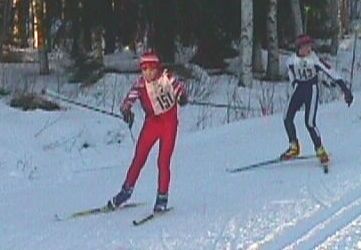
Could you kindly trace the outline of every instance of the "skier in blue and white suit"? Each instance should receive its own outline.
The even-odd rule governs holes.
[[[288,149],[281,155],[281,159],[291,159],[298,156],[300,153],[300,148],[296,133],[294,122],[294,118],[296,113],[304,103],[305,107],[305,123],[314,145],[316,154],[322,163],[327,163],[329,159],[328,155],[322,143],[320,134],[316,125],[316,119],[319,95],[318,76],[318,72],[322,71],[330,77],[340,87],[344,94],[345,102],[350,106],[353,100],[353,96],[350,90],[347,88],[345,83],[337,73],[331,69],[329,65],[320,60],[312,49],[313,39],[307,35],[299,35],[296,40],[296,52],[287,60],[287,66],[289,79],[293,87],[293,90],[284,113],[284,123],[289,140],[290,145]]]

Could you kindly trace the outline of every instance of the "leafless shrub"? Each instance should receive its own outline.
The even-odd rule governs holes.
[[[196,128],[201,130],[205,129],[209,126],[211,126],[212,120],[212,108],[203,106],[198,109],[196,121]]]
[[[205,70],[196,65],[190,65],[185,66],[192,71],[193,80],[192,78],[185,82],[187,90],[188,95],[190,100],[203,101],[208,100],[210,96],[214,93],[215,79],[210,78]],[[196,120],[196,127],[199,129],[205,129],[209,124],[211,120],[211,116],[212,112],[211,113],[210,107],[204,106],[199,107]]]
[[[210,77],[205,70],[204,70],[200,67],[196,65],[187,65],[186,67],[192,71],[193,79],[189,79],[185,84],[186,84],[187,92],[191,100],[195,100],[200,101],[207,100],[214,92],[215,80]]]
[[[119,105],[124,98],[129,89],[132,84],[133,79],[129,76],[125,76],[121,78],[114,74],[109,74],[104,78],[99,81],[91,88],[87,89],[88,88],[81,89],[79,96],[82,100],[86,102],[86,104],[94,105],[98,107],[103,107],[111,112],[117,112]]]
[[[234,86],[234,87],[230,89],[232,90],[227,92],[227,102],[228,106],[226,109],[226,123],[229,123],[233,121],[237,121],[246,118],[248,110],[244,103],[240,94],[241,89],[237,86]]]
[[[262,115],[264,116],[273,114],[274,112],[274,103],[275,89],[275,85],[272,83],[266,83],[262,81],[260,83],[261,88],[261,92],[258,96],[258,101],[260,105]]]
[[[9,94],[10,93],[9,89],[8,74],[8,73],[4,68],[2,64],[0,64],[1,69],[0,72],[1,72],[0,79],[0,96],[4,96]]]

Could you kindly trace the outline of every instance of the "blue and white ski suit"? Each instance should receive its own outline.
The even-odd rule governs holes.
[[[295,52],[287,61],[287,66],[289,79],[293,87],[293,90],[284,112],[284,123],[288,137],[290,142],[297,142],[297,137],[294,122],[295,113],[300,109],[303,104],[305,105],[305,123],[316,150],[322,145],[320,134],[316,125],[316,118],[319,96],[318,72],[322,71],[340,86],[343,91],[348,90],[344,82],[338,74],[330,68],[330,66],[321,61],[313,51],[309,56],[303,57],[299,57]]]

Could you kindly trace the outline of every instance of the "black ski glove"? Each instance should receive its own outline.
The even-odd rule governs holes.
[[[351,105],[353,101],[353,97],[352,92],[348,89],[347,88],[344,92],[344,99],[348,106],[349,106]]]
[[[353,96],[351,90],[347,88],[346,83],[341,79],[337,80],[334,82],[339,85],[344,94],[344,99],[346,103],[347,103],[349,107],[353,101]]]
[[[123,116],[123,121],[127,123],[129,127],[130,128],[131,128],[134,122],[134,113],[130,110],[123,110],[121,111]]]
[[[180,106],[184,106],[188,103],[188,99],[186,95],[184,94],[180,96],[178,102]]]

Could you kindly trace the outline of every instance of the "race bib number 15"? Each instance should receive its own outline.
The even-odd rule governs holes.
[[[174,106],[176,100],[173,87],[171,82],[170,81],[167,77],[160,77],[156,82],[146,83],[146,89],[155,114],[156,115],[158,115],[164,113],[170,109]]]

